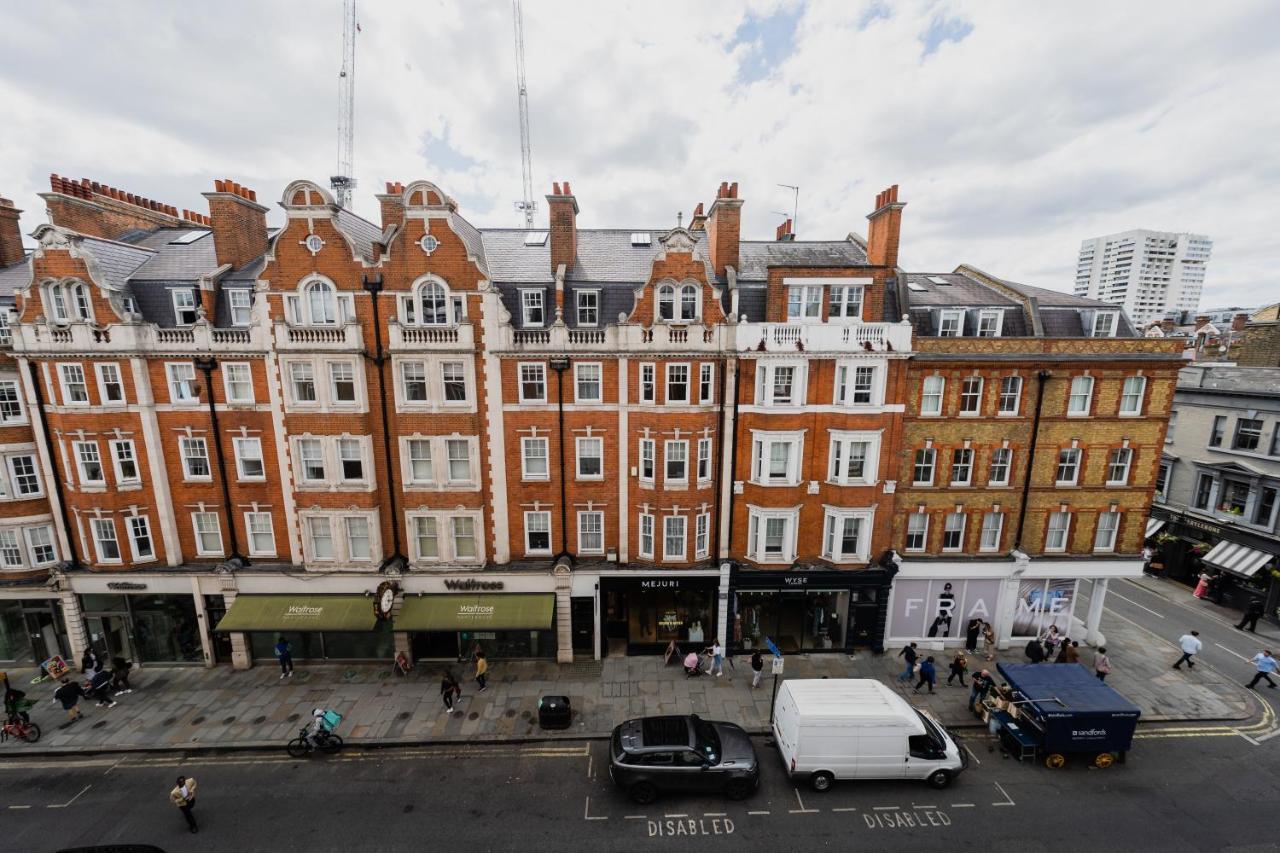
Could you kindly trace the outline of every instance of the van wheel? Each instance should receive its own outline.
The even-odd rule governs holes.
[[[655,801],[658,796],[658,792],[655,786],[646,782],[639,782],[630,787],[630,796],[636,804],[646,805]]]
[[[811,788],[817,792],[827,792],[832,786],[834,779],[833,774],[827,771],[817,771],[810,775],[809,781]]]
[[[746,779],[735,779],[726,784],[725,791],[726,796],[731,800],[738,801],[746,799],[750,794],[752,790],[751,784]]]
[[[943,789],[949,786],[952,779],[951,773],[946,770],[935,770],[927,779],[928,784],[935,789]]]

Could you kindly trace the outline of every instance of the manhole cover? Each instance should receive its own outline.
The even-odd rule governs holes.
[[[402,712],[397,715],[398,719],[405,720],[410,719],[412,715],[410,712]]]
[[[235,722],[236,718],[235,716],[230,716],[223,719],[222,722],[223,725],[227,725]]]
[[[265,715],[261,715],[254,718],[253,723],[254,725],[258,725],[263,723],[267,719]]]
[[[175,717],[169,717],[162,722],[162,726],[170,726],[176,722],[177,718]]]
[[[504,712],[504,716],[508,718],[512,718],[516,715],[516,711],[513,709],[508,709]]]
[[[414,811],[414,807],[411,803],[403,807],[403,813],[408,814]]]
[[[107,721],[102,720],[93,724],[92,728],[97,729],[105,726]]]
[[[531,719],[532,715],[531,711],[526,710],[521,713],[521,717],[526,720]]]
[[[288,722],[295,722],[299,719],[300,715],[295,713],[288,716],[287,719]]]
[[[204,722],[206,718],[203,716],[197,716],[191,721],[191,725],[198,725]]]
[[[479,712],[472,712],[468,715],[468,719],[472,720],[476,720],[479,716]]]

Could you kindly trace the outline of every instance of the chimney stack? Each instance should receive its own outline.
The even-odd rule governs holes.
[[[565,181],[562,186],[559,182],[553,183],[553,193],[545,197],[548,203],[550,226],[549,236],[551,273],[555,273],[560,265],[564,264],[568,268],[572,268],[576,258],[576,219],[579,209],[569,183]]]
[[[209,202],[210,213],[208,218],[213,234],[217,265],[229,264],[236,269],[265,254],[268,244],[266,219],[267,207],[257,203],[255,192],[228,179],[215,180],[215,191],[202,194]]]
[[[115,239],[132,230],[153,230],[160,227],[180,227],[181,223],[176,208],[84,178],[77,181],[54,174],[50,174],[50,191],[40,195],[46,203],[51,224],[89,236]]]
[[[1197,330],[1210,323],[1210,317],[1207,315],[1198,315],[1194,318],[1195,330]]]
[[[1250,314],[1243,312],[1241,313],[1237,313],[1233,316],[1230,328],[1232,332],[1240,332],[1244,330],[1248,322]]]
[[[25,255],[19,223],[21,211],[13,206],[13,202],[6,198],[0,198],[0,268],[11,266],[24,259]]]
[[[795,237],[793,230],[793,222],[791,218],[787,218],[783,223],[776,227],[776,241],[781,242],[787,242],[794,241]]]
[[[707,221],[708,249],[716,277],[724,277],[727,267],[739,268],[741,214],[742,200],[738,198],[738,183],[722,182],[717,191],[716,198],[711,207]]]
[[[400,182],[386,182],[386,193],[378,196],[381,209],[381,225],[384,232],[392,225],[403,226],[405,218],[403,197],[404,191],[404,185]]]
[[[898,201],[898,185],[895,184],[877,195],[875,209],[868,217],[869,223],[867,245],[868,262],[874,266],[897,267],[898,259],[902,210],[906,204]]]
[[[689,227],[689,232],[705,232],[706,228],[707,217],[704,211],[704,204],[700,202],[696,205],[691,217]]]

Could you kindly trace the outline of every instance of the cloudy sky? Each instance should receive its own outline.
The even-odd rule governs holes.
[[[1080,239],[1134,227],[1203,232],[1216,241],[1202,306],[1255,305],[1277,293],[1280,252],[1280,4],[1265,2],[1006,3],[754,0],[747,2],[525,2],[525,31],[536,195],[548,193],[552,180],[571,180],[585,226],[667,228],[726,179],[740,182],[747,236],[771,236],[799,184],[799,238],[837,238],[864,228],[876,191],[897,182],[907,203],[902,259],[911,270],[945,271],[964,261],[1010,279],[1070,291]],[[39,224],[49,172],[94,179],[177,206],[202,210],[214,177],[231,177],[273,201],[291,178],[326,180],[335,167],[342,0],[75,3],[50,1],[5,12],[0,38],[0,192],[25,209],[24,230]],[[359,10],[356,125],[357,212],[376,218],[375,193],[389,180],[433,179],[459,200],[463,214],[479,225],[518,225],[521,187],[510,4],[502,0],[366,2]]]

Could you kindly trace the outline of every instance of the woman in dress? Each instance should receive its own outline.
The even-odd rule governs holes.
[[[1206,597],[1212,577],[1209,573],[1202,571],[1198,577],[1198,582],[1193,592],[1194,598],[1203,599]]]
[[[982,629],[983,649],[985,660],[990,661],[994,660],[996,648],[996,635],[993,626],[988,622],[984,622]]]

